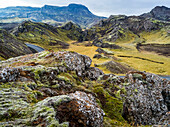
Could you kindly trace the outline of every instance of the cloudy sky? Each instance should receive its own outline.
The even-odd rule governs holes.
[[[83,4],[83,5],[87,6],[92,13],[102,16],[107,16],[117,14],[135,15],[139,15],[145,12],[149,12],[150,10],[156,6],[165,6],[170,7],[170,0],[0,0],[0,8],[3,8],[9,6],[28,6],[41,7],[46,4],[48,5],[61,6],[66,6],[71,3]]]

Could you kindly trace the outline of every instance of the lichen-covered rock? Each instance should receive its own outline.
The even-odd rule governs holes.
[[[32,113],[32,117],[30,121],[30,125],[33,126],[46,126],[50,127],[52,126],[63,127],[61,126],[68,127],[69,125],[69,123],[65,121],[64,122],[60,124],[58,120],[56,118],[57,114],[56,109],[59,105],[63,105],[61,104],[65,102],[69,102],[72,100],[68,97],[70,96],[62,95],[60,96],[49,97],[37,103],[34,107],[34,109]]]
[[[64,120],[68,121],[70,122],[70,126],[78,127],[82,126],[87,127],[102,127],[103,125],[103,119],[104,113],[102,109],[100,108],[96,102],[94,97],[90,94],[85,94],[87,93],[76,91],[78,92],[69,94],[69,96],[72,100],[70,102],[66,103],[66,102],[61,105],[57,107],[57,115],[56,117],[60,120],[58,121],[64,122]]]
[[[26,77],[30,79],[37,80],[41,80],[42,84],[43,83],[46,81],[52,82],[55,79],[56,75],[62,72],[74,71],[76,72],[78,76],[82,77],[86,75],[85,73],[88,68],[90,67],[91,63],[91,59],[88,57],[84,55],[81,55],[77,53],[73,52],[66,52],[50,53],[45,51],[41,53],[28,56],[27,58],[20,57],[12,59],[9,59],[9,60],[5,62],[1,62],[0,64],[3,68],[3,69],[0,70],[0,81],[6,82],[11,81],[16,81],[19,76]],[[45,64],[45,65],[49,64],[53,64],[53,68],[47,68],[44,66],[38,64]],[[37,61],[40,60],[39,63],[32,62],[33,59],[37,59]],[[9,63],[11,67],[12,65],[16,67],[17,68],[5,68],[9,66]],[[27,66],[22,66],[26,63],[28,63]],[[41,63],[41,61],[46,61],[45,63]],[[38,75],[39,79],[35,79]],[[18,65],[20,66],[22,67],[18,67]],[[37,73],[39,74],[34,74]]]
[[[71,52],[58,52],[56,55],[56,59],[61,62],[63,61],[70,70],[73,70],[77,72],[78,76],[83,76],[83,74],[85,70],[86,69],[90,67],[92,61],[88,56],[77,54],[79,53]]]
[[[85,76],[91,80],[95,80],[100,76],[104,74],[100,69],[93,67],[89,67],[91,68],[87,69],[85,74],[87,75]]]
[[[169,98],[170,82],[167,80],[163,79],[156,75],[148,73],[140,72],[131,72],[127,74],[126,79],[129,84],[130,85],[126,85],[127,94],[126,99],[124,105],[124,118],[129,121],[133,121],[136,123],[134,124],[152,125],[156,124],[157,125],[161,119],[168,111],[169,101],[168,101],[164,98]],[[162,122],[165,123],[167,126],[167,121],[165,122],[166,121]]]
[[[5,68],[1,70],[0,71],[0,82],[9,82],[16,81],[16,80],[19,75],[19,70],[15,68],[11,69],[9,68]]]
[[[64,95],[60,96],[49,97],[37,103],[33,112],[33,117],[31,118],[31,122],[35,127],[35,125],[54,126],[59,126],[59,123],[61,123],[60,125],[61,127],[61,124],[67,126],[73,126],[78,127],[82,126],[95,127],[102,127],[103,121],[103,117],[104,113],[97,104],[94,97],[92,95],[84,93],[85,92],[79,92],[77,91],[76,93],[72,93],[68,95]]]

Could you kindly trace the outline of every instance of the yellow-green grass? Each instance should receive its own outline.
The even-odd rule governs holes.
[[[92,46],[88,47],[81,45],[79,46],[72,44],[72,40],[71,42],[67,42],[70,44],[69,49],[66,50],[70,51],[74,51],[81,54],[89,56],[92,60],[92,65],[93,67],[95,63],[96,64],[102,63],[108,61],[110,61],[110,59],[97,59],[95,58],[94,60],[93,56],[99,52],[97,52],[95,51],[99,48],[95,46]]]
[[[117,62],[119,62],[127,64],[133,68],[138,70],[141,71],[145,71],[157,74],[164,75],[170,75],[170,58],[164,56],[158,55],[155,53],[150,52],[146,52],[142,51],[142,52],[137,51],[136,46],[137,41],[142,41],[144,37],[145,43],[153,43],[168,44],[170,40],[169,36],[165,37],[165,34],[167,34],[166,30],[164,28],[163,30],[147,32],[143,32],[140,34],[141,38],[140,39],[134,34],[130,32],[127,33],[129,37],[129,38],[125,36],[125,38],[120,38],[114,43],[124,48],[122,49],[116,49],[118,50],[110,49],[106,49],[113,51],[116,57],[120,58],[122,60],[117,60]],[[106,62],[111,60],[113,59],[106,59],[105,58],[97,59],[92,57],[99,52],[97,52],[95,51],[99,48],[95,46],[91,46],[87,47],[82,44],[76,45],[71,43],[75,42],[73,41],[65,41],[70,44],[69,49],[66,50],[69,51],[74,51],[81,54],[89,56],[92,60],[92,66],[93,68],[94,64],[98,64]],[[36,44],[46,49],[51,49],[54,51],[58,51],[61,49],[59,49],[54,46],[50,46],[46,44],[43,43]],[[150,61],[138,59],[139,58],[133,58],[134,57],[138,57],[147,59],[159,62],[163,62],[165,64],[155,63]],[[103,67],[97,67],[100,69],[105,73],[110,73],[110,71]],[[128,56],[132,56],[132,58],[122,57],[119,57],[119,55]],[[63,40],[67,40],[68,39],[66,38]],[[61,33],[60,34],[63,32],[61,31],[60,30]]]
[[[157,30],[149,32],[143,32],[139,35],[142,37],[146,39],[146,43],[150,43],[165,44],[170,44],[170,35],[167,31],[169,30],[165,29],[160,29],[162,30]]]
[[[127,64],[133,68],[137,69],[137,70],[149,72],[161,75],[170,75],[170,58],[163,56],[158,55],[154,53],[146,52],[139,52],[135,50],[117,50],[116,52],[116,56],[122,55],[125,56],[130,56],[143,58],[159,62],[163,62],[165,64],[155,63],[150,61],[138,59],[139,58],[134,58],[120,57],[121,61],[122,62],[123,62]]]
[[[4,58],[0,56],[0,60],[6,60]]]
[[[121,60],[116,61],[118,62],[125,63],[133,68],[138,70],[140,71],[144,71],[161,75],[170,75],[170,58],[165,56],[159,55],[153,52],[144,52],[146,51],[139,52],[136,48],[136,43],[133,42],[138,38],[136,36],[130,33],[131,37],[130,39],[120,39],[115,42],[118,46],[119,45],[124,48],[123,49],[119,49],[113,50],[115,49],[108,49],[114,52],[116,57],[120,58]],[[110,59],[94,59],[93,56],[98,53],[96,52],[95,52],[98,47],[93,46],[91,47],[86,47],[82,45],[80,46],[74,45],[70,43],[70,47],[68,50],[74,51],[79,53],[85,55],[89,56],[92,60],[92,66],[94,66],[94,64],[98,64],[106,62],[112,60]],[[156,40],[159,40],[159,36],[158,35],[162,32],[160,31],[151,31],[150,33],[145,32],[141,33],[142,37],[145,38],[146,42],[144,43],[150,43],[152,38]],[[167,44],[170,40],[170,39],[164,37],[159,43],[163,44]],[[133,58],[134,57],[138,57],[148,59],[153,61],[162,62],[165,64],[155,63],[150,61],[144,60],[142,60],[138,58]],[[98,68],[102,70],[106,73],[111,73],[106,68],[100,67]],[[119,55],[128,56],[132,56],[132,58],[122,57],[119,57]]]

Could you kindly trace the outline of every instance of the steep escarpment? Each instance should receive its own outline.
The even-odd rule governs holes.
[[[129,72],[124,79],[112,74],[105,74],[99,69],[94,67],[90,67],[92,61],[88,56],[82,55],[75,52],[53,52],[46,51],[38,53],[14,58],[0,62],[0,101],[1,105],[0,116],[0,125],[4,126],[75,126],[77,127],[82,126],[95,126],[99,127],[106,126],[110,127],[113,126],[131,126],[127,124],[126,120],[130,123],[137,125],[141,124],[146,125],[168,125],[168,120],[166,117],[169,111],[169,81],[161,78],[156,75],[144,72]]]
[[[27,54],[31,54],[32,52],[23,42],[18,40],[13,36],[11,34],[4,30],[0,29],[0,55],[1,57],[6,59],[12,57],[14,57]]]

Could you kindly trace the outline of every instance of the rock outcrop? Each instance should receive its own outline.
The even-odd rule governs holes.
[[[158,125],[160,121],[163,125],[167,125],[169,124],[169,120],[162,121],[169,113],[169,106],[170,104],[168,98],[169,100],[170,88],[170,81],[163,79],[156,75],[148,73],[138,72],[131,72],[126,75],[125,81],[126,79],[128,83],[130,84],[126,86],[127,92],[127,94],[126,99],[124,105],[124,118],[128,120],[129,121],[134,121],[136,125],[137,124],[150,125]]]
[[[54,52],[44,51],[39,53],[13,58],[0,62],[0,126],[57,126],[73,126],[77,127],[81,126],[90,127],[117,126],[131,126],[126,121],[126,119],[129,123],[148,125],[168,125],[169,109],[170,105],[169,100],[170,93],[169,91],[170,81],[163,79],[156,75],[143,72],[129,72],[124,79],[112,74],[104,74],[99,68],[90,67],[91,63],[91,59],[89,57],[73,52]]]
[[[170,44],[144,44],[138,43],[140,44],[137,44],[136,48],[138,49],[136,50],[143,51],[154,52],[160,55],[163,55],[168,57],[169,55],[170,57]]]

